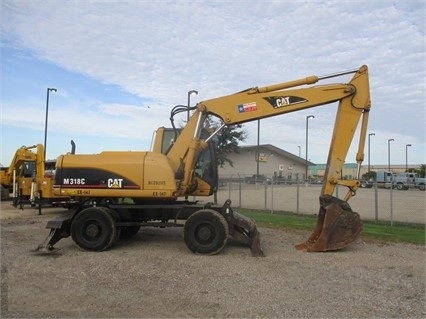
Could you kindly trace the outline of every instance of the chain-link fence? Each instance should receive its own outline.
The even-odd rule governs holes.
[[[283,211],[305,214],[317,214],[319,210],[319,197],[322,185],[320,180],[311,182],[289,180],[278,183],[273,182],[273,179],[268,179],[254,183],[246,178],[232,178],[222,179],[219,184],[219,189],[217,193],[217,204],[223,203],[227,198],[231,199],[233,207],[238,207],[271,211],[271,213]],[[364,220],[388,221],[392,224],[394,222],[420,223],[425,224],[425,214],[426,192],[415,189],[403,190],[380,188],[374,184],[369,188],[358,188],[356,195],[349,200],[352,210],[358,212]],[[347,191],[347,187],[337,186],[334,196],[344,198]],[[213,196],[207,200],[215,201]]]

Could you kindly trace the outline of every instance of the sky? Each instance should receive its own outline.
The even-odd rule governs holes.
[[[177,104],[187,105],[189,90],[199,91],[190,96],[190,104],[238,92],[251,87],[274,84],[315,75],[320,76],[357,68],[364,64],[369,67],[372,106],[369,119],[370,147],[370,161],[372,165],[386,165],[390,159],[392,165],[419,165],[425,163],[426,136],[425,131],[425,4],[424,0],[378,1],[269,1],[117,1],[1,0],[1,146],[0,163],[8,167],[18,147],[44,143],[48,88],[55,88],[57,92],[49,91],[46,157],[52,159],[71,150],[71,139],[76,143],[76,153],[91,154],[107,150],[141,151],[150,150],[153,133],[160,126],[170,127],[170,110]],[[326,163],[337,103],[260,120],[260,144],[271,144],[305,158],[306,118],[310,114],[308,134],[308,159],[317,164]],[[257,145],[257,121],[243,125],[249,136],[242,145]],[[356,146],[355,142],[346,159],[347,164],[355,162]],[[337,83],[348,83],[349,75],[332,79]],[[369,158],[366,144],[365,165]],[[183,124],[187,116],[177,119]]]

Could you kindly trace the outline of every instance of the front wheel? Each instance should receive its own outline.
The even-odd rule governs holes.
[[[396,186],[397,189],[400,190],[405,190],[409,188],[405,188],[405,187],[402,183],[398,183]]]
[[[226,219],[219,213],[213,210],[205,209],[196,212],[188,218],[184,226],[184,239],[187,246],[192,252],[202,254],[213,255],[219,253],[226,244],[229,233],[229,228]]]
[[[73,220],[71,226],[71,236],[74,242],[82,249],[92,251],[102,251],[110,247],[116,238],[117,236],[114,217],[109,209],[104,207],[90,207],[80,212]]]

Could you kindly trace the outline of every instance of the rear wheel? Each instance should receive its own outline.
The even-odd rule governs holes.
[[[82,249],[92,251],[102,251],[110,247],[116,238],[117,236],[115,223],[115,219],[110,210],[104,207],[90,207],[80,212],[74,219],[71,225],[71,236],[74,242]]]
[[[400,190],[406,190],[405,186],[401,183],[398,183],[396,186],[397,189]]]
[[[188,248],[195,253],[206,254],[211,255],[216,254],[221,251],[226,244],[229,233],[228,225],[226,219],[219,213],[213,210],[206,209],[198,211],[191,215],[187,220],[184,226],[184,239]]]

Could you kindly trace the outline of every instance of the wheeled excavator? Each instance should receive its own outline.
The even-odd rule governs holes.
[[[45,166],[46,162],[44,156],[44,146],[40,144],[29,146],[23,146],[17,149],[11,163],[8,167],[1,169],[0,174],[2,193],[2,200],[9,199],[12,192],[13,205],[22,207],[23,203],[29,203],[33,206],[40,204],[68,205],[72,204],[72,199],[65,196],[55,196],[53,193],[53,185],[54,183],[53,176],[46,174]]]
[[[31,186],[32,180],[35,175],[37,157],[37,153],[33,152],[32,149],[36,149],[37,145],[31,146],[23,146],[17,149],[13,158],[9,166],[1,168],[0,175],[1,187],[2,195],[1,199],[4,200],[9,199],[11,194],[14,199],[21,196],[30,198],[31,192]]]
[[[359,186],[360,169],[364,156],[364,149],[370,104],[370,95],[368,69],[365,65],[358,69],[341,72],[321,77],[313,76],[263,87],[254,87],[229,95],[202,101],[193,107],[175,106],[171,112],[172,128],[158,128],[151,151],[107,151],[92,155],[76,154],[61,155],[57,160],[54,189],[55,195],[68,196],[80,199],[80,203],[71,215],[48,221],[47,228],[51,230],[45,241],[38,247],[38,251],[51,252],[55,250],[54,246],[60,239],[71,236],[74,242],[84,250],[99,251],[107,249],[117,240],[135,235],[142,226],[173,227],[183,227],[184,241],[191,252],[202,254],[217,254],[224,248],[229,236],[250,247],[253,256],[263,256],[257,224],[232,209],[230,199],[222,205],[187,200],[191,196],[210,196],[216,191],[218,182],[218,167],[215,157],[214,139],[223,127],[293,112],[331,103],[338,102],[337,111],[324,180],[319,198],[320,206],[316,227],[306,241],[296,245],[297,249],[310,252],[337,250],[347,246],[356,240],[362,230],[362,225],[359,214],[353,211],[347,202],[356,192]],[[358,167],[356,179],[351,180],[341,179],[340,173],[358,127],[360,134],[356,160]],[[192,115],[183,129],[175,128],[173,119],[176,114],[190,111]],[[321,80],[347,75],[352,74],[351,82],[317,85],[311,85]],[[212,116],[220,119],[222,124],[217,130],[210,130],[205,124]],[[337,185],[347,187],[347,195],[342,199],[332,196]]]

